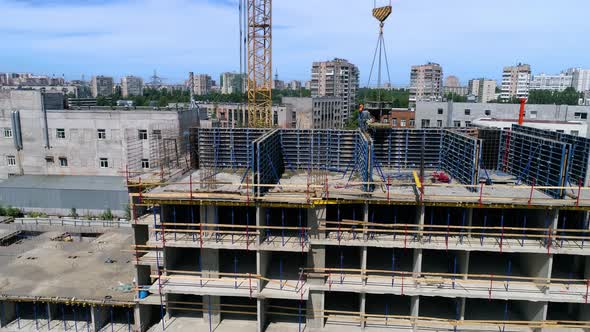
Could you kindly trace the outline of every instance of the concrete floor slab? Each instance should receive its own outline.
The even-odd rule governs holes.
[[[127,231],[113,231],[105,233],[96,238],[92,237],[81,237],[74,235],[63,240],[55,240],[64,233],[58,232],[48,232],[21,241],[3,249],[4,255],[0,255],[0,295],[9,298],[30,298],[41,297],[66,299],[70,301],[74,299],[85,301],[107,302],[112,301],[133,302],[134,294],[131,290],[134,276],[134,267],[131,263],[132,255],[128,251],[132,241],[131,230]]]

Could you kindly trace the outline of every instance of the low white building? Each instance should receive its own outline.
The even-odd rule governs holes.
[[[45,109],[40,91],[5,90],[0,92],[0,180],[13,175],[74,175],[123,176],[126,169],[139,170],[157,169],[161,160],[165,158],[160,151],[164,140],[189,136],[189,128],[199,126],[199,112],[185,109],[167,109],[157,110],[149,108],[130,109],[126,108],[116,109],[95,107],[77,110],[65,109]],[[168,152],[178,150],[180,154],[185,147],[179,142],[166,141]]]
[[[588,124],[580,121],[561,121],[539,120],[531,120],[529,119],[524,122],[524,126],[540,129],[553,131],[577,136],[586,137],[587,134]],[[519,124],[517,119],[480,118],[473,121],[472,125],[476,127],[488,128],[511,129],[513,124]]]

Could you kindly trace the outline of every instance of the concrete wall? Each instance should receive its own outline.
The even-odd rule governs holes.
[[[454,121],[460,121],[462,127],[466,126],[465,121],[472,121],[479,118],[488,117],[502,119],[517,119],[519,114],[520,105],[514,104],[465,103],[429,102],[418,102],[415,109],[416,123],[416,128],[422,128],[422,120],[430,120],[430,127],[437,127],[439,122],[445,127],[450,127],[454,126]],[[526,105],[526,119],[543,120],[572,121],[577,120],[587,122],[590,118],[586,119],[580,119],[575,113],[590,113],[590,106],[548,105]],[[470,110],[469,115],[464,114],[466,109]],[[442,114],[439,114],[439,109],[442,109]]]
[[[11,174],[60,175],[121,175],[127,164],[133,164],[134,168],[141,168],[141,159],[154,159],[156,154],[150,149],[154,129],[170,132],[173,137],[189,133],[187,128],[199,125],[197,112],[174,110],[53,110],[47,111],[48,131],[50,143],[50,149],[45,148],[43,113],[41,109],[41,94],[36,91],[13,91],[0,91],[0,180]],[[13,138],[4,138],[1,129],[11,127],[11,113],[14,109],[20,111],[23,150],[17,152]],[[139,140],[138,130],[148,130],[148,140]],[[17,165],[11,166],[7,165],[7,156],[16,156]],[[108,158],[108,167],[100,168],[100,158]],[[98,129],[105,129],[106,139],[98,139]],[[58,138],[57,129],[64,129],[66,138]],[[67,158],[67,168],[60,165],[59,158]],[[52,162],[47,158],[53,158]]]

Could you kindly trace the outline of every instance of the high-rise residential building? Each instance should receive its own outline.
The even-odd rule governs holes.
[[[199,74],[193,76],[193,80],[192,84],[193,94],[196,95],[206,95],[210,93],[212,89],[213,84],[213,80],[212,79],[209,75],[205,74]]]
[[[300,90],[302,88],[302,84],[301,81],[295,80],[293,80],[288,83],[288,88],[295,91]]]
[[[469,90],[468,94],[476,97],[476,101],[480,103],[487,103],[491,101],[496,99],[495,94],[497,84],[495,80],[482,78],[477,79],[473,79],[469,81],[468,86],[468,90]]]
[[[307,90],[311,90],[311,80],[307,81],[304,84],[304,88]]]
[[[92,96],[95,98],[99,96],[109,96],[113,94],[114,88],[114,82],[112,77],[100,76],[93,76],[91,80],[91,88]]]
[[[123,97],[135,96],[139,96],[143,95],[143,79],[139,77],[133,76],[126,76],[121,79],[121,93]]]
[[[435,101],[441,99],[443,92],[443,69],[438,63],[428,63],[423,65],[412,66],[411,70],[410,97],[409,99],[412,104],[418,101]]]
[[[567,70],[567,74],[572,75],[572,86],[576,91],[581,92],[590,91],[590,69],[572,68]]]
[[[461,86],[459,78],[455,76],[451,75],[452,76],[449,76],[445,79],[443,88],[443,92],[445,96],[449,95],[466,96],[468,93],[468,87],[466,86]]]
[[[284,81],[283,80],[275,79],[274,78],[272,85],[272,87],[273,89],[282,90],[286,88],[286,85]]]
[[[245,79],[243,74],[227,72],[220,75],[221,94],[225,94],[242,93],[245,89]]]
[[[449,76],[445,79],[445,81],[444,86],[447,87],[452,88],[459,87],[460,85],[460,81],[458,77],[453,75]]]
[[[573,76],[567,72],[563,72],[556,75],[548,75],[543,73],[538,75],[534,75],[531,81],[530,90],[539,90],[562,91],[571,86],[573,81]]]
[[[518,63],[518,65],[504,67],[503,71],[501,91],[500,100],[507,101],[513,98],[528,98],[531,79],[531,65]]]
[[[314,62],[312,67],[311,94],[312,97],[324,97],[326,96],[342,98],[341,115],[341,125],[346,123],[356,106],[356,98],[359,86],[359,71],[357,66],[344,59],[335,58],[333,61]]]

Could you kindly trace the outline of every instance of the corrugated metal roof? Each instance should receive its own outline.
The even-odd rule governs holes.
[[[39,189],[83,190],[108,191],[122,191],[127,192],[125,181],[125,177],[115,176],[69,176],[49,175],[45,176],[41,175],[24,175],[7,178],[4,182],[0,182],[0,188],[16,188]]]

